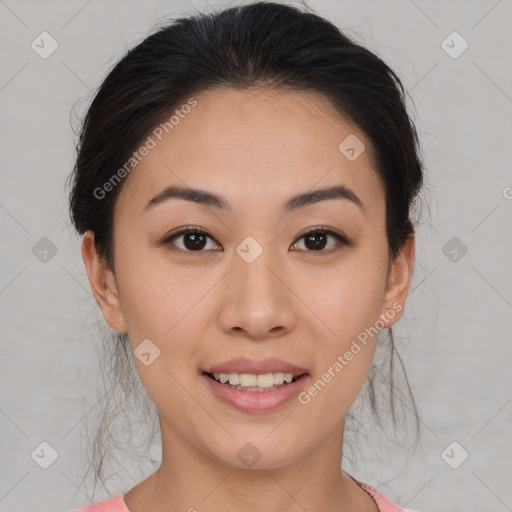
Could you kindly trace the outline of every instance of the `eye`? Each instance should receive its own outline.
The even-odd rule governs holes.
[[[213,240],[213,238],[204,231],[196,227],[186,227],[165,238],[162,242],[163,245],[170,245],[168,246],[177,245],[174,241],[183,237],[183,246],[177,248],[169,247],[173,250],[181,250],[187,252],[204,252],[203,250],[207,245],[207,239]]]
[[[208,248],[208,239],[215,242],[213,238],[205,231],[197,227],[187,227],[181,229],[162,240],[161,244],[169,246],[171,250],[180,250],[186,252],[197,252],[195,253],[206,252],[202,249],[212,249],[212,247]],[[351,245],[351,242],[344,236],[328,228],[313,228],[299,236],[298,240],[304,239],[307,252],[329,252],[338,246],[345,245]],[[335,240],[334,247],[324,250],[327,244],[329,237]],[[183,242],[181,246],[174,242],[183,237]],[[293,245],[294,248],[298,242],[295,242]],[[214,243],[214,246],[218,244]]]
[[[350,245],[350,241],[344,236],[328,228],[321,227],[312,229],[302,234],[298,239],[299,240],[304,239],[305,247],[308,252],[330,252],[330,250],[322,250],[326,247],[329,236],[337,242],[330,249],[336,248],[336,246],[345,245]]]

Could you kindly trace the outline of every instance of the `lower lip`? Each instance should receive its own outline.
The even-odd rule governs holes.
[[[308,378],[309,374],[304,374],[295,381],[281,386],[271,391],[242,391],[216,381],[204,373],[200,376],[205,379],[216,397],[243,412],[265,412],[273,410],[279,407],[297,396],[303,388]]]

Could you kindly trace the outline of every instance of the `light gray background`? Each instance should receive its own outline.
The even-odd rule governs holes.
[[[374,451],[352,474],[410,508],[423,512],[484,510],[488,512],[512,511],[512,393],[510,365],[512,353],[510,322],[512,315],[512,186],[511,157],[512,69],[511,60],[512,7],[510,1],[345,1],[311,0],[308,4],[378,54],[398,72],[414,101],[411,111],[421,137],[426,166],[432,227],[426,221],[418,228],[416,272],[405,315],[394,328],[423,421],[424,433],[421,448],[403,464],[393,450],[377,457],[379,436],[370,436],[364,443]],[[221,2],[186,1],[26,1],[0,0],[0,66],[1,152],[0,224],[3,236],[0,254],[1,381],[0,392],[0,511],[62,511],[87,504],[90,497],[80,481],[85,470],[79,451],[84,443],[84,423],[98,403],[96,384],[100,337],[95,322],[94,306],[80,252],[80,240],[70,231],[64,183],[73,166],[74,140],[69,118],[75,101],[88,97],[127,48],[142,40],[156,21],[168,14],[176,15],[215,6]],[[50,33],[60,47],[47,59],[40,58],[30,45],[44,30]],[[136,461],[119,472],[124,477],[110,488],[121,493],[144,478]],[[42,469],[30,455],[45,440],[58,452],[58,459],[47,469]],[[440,44],[455,30],[470,44],[459,58],[451,58]],[[441,456],[454,440],[470,454],[467,460],[455,470]],[[57,253],[44,264],[31,249],[45,236],[57,247]],[[442,250],[454,236],[469,249],[459,261],[451,261]],[[461,457],[461,447],[447,453],[453,461]]]

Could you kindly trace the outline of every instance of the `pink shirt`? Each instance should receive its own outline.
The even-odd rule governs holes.
[[[123,498],[124,494],[118,494],[109,499],[97,502],[83,508],[73,510],[72,512],[130,512],[125,503]],[[380,512],[415,512],[415,511],[403,508],[390,500],[374,488],[367,484],[365,484],[356,480],[357,483],[367,492],[372,496],[377,505]]]

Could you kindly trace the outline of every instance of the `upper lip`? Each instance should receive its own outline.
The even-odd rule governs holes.
[[[212,366],[208,369],[204,370],[205,373],[234,373],[261,374],[281,372],[284,373],[291,373],[295,376],[298,376],[308,372],[306,369],[279,359],[266,359],[258,360],[243,358],[235,358]]]

